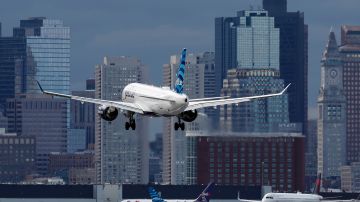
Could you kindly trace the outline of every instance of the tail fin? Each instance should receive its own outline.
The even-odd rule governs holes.
[[[177,79],[175,85],[175,91],[180,94],[184,93],[183,92],[183,84],[185,72],[185,68],[186,54],[186,48],[184,48],[181,55],[180,63],[177,74],[176,75]]]
[[[152,200],[152,202],[164,202],[164,201],[159,195],[153,187],[149,187],[148,190],[150,196]]]
[[[316,180],[315,185],[313,192],[313,194],[317,194],[318,195],[320,191],[321,181],[321,173],[319,173]]]
[[[212,196],[213,190],[215,185],[214,182],[210,182],[207,186],[198,197],[195,201],[196,202],[209,202],[210,200],[211,194]]]

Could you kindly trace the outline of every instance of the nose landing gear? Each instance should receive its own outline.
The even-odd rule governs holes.
[[[178,118],[178,122],[175,122],[174,124],[174,128],[176,132],[179,128],[183,131],[185,130],[185,123],[183,122],[181,122],[180,118]]]

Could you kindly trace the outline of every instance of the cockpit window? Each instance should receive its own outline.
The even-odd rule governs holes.
[[[266,199],[273,199],[273,197],[271,196],[267,196]]]

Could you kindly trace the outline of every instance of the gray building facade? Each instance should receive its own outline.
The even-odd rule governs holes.
[[[31,95],[25,95],[19,96],[13,99],[8,99],[7,102],[6,115],[8,118],[8,128],[9,132],[14,132],[21,136],[28,136],[35,137],[36,141],[36,164],[37,172],[40,174],[46,175],[48,171],[48,157],[51,152],[67,152],[67,135],[68,131],[67,124],[68,101],[63,99],[52,99],[47,96],[38,94],[33,94]]]
[[[322,57],[321,64],[321,82],[318,100],[318,107],[319,115],[317,127],[318,129],[318,134],[317,139],[318,143],[317,147],[318,173],[322,173],[325,179],[330,178],[340,179],[340,167],[346,164],[346,98],[343,89],[343,69],[340,55],[336,41],[335,34],[331,31],[329,35],[329,39]]]
[[[137,126],[137,130],[124,130],[125,122],[129,120],[120,112],[118,117],[114,121],[110,122],[103,120],[98,116],[96,117],[95,134],[95,152],[97,183],[126,183],[145,184],[148,182],[149,162],[149,155],[148,132],[146,120],[136,116]],[[123,89],[127,84],[135,82],[146,82],[146,68],[138,58],[121,56],[120,57],[104,57],[104,63],[96,66],[95,75],[95,98],[118,101],[121,100],[121,94]]]
[[[360,30],[360,26],[353,26],[343,25],[341,28],[341,45],[339,49],[341,55],[343,66],[343,86],[347,104],[346,113],[347,120],[346,125],[346,137],[347,141],[346,145],[347,151],[347,159],[348,163],[355,162],[360,162],[360,96]]]

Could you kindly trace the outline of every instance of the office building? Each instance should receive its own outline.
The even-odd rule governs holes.
[[[130,183],[145,184],[148,182],[149,162],[149,153],[148,132],[146,119],[136,116],[136,130],[125,130],[125,123],[129,120],[120,111],[118,116],[114,121],[110,122],[103,120],[98,116],[96,116],[95,135],[95,151],[97,183]],[[146,68],[138,58],[121,56],[119,57],[104,57],[104,63],[96,66],[95,75],[95,98],[116,101],[121,100],[122,91],[127,84],[135,82],[146,82]]]
[[[273,132],[280,131],[280,125],[289,123],[289,120],[287,94],[265,99],[261,99],[250,102],[247,102],[231,105],[220,106],[220,122],[224,131],[249,132]],[[224,82],[221,96],[242,97],[280,92],[284,88],[284,81],[280,78],[279,71],[271,69],[233,69],[228,71],[228,75]]]
[[[23,87],[22,92],[27,93],[40,92],[34,78],[39,81],[44,89],[55,92],[69,94],[70,80],[70,28],[63,25],[62,20],[52,19],[47,19],[44,17],[33,17],[28,19],[20,21],[20,27],[13,28],[13,37],[25,38],[27,50],[27,67],[23,72],[24,74],[22,78]]]
[[[6,107],[6,99],[10,98],[14,98],[16,93],[21,93],[22,86],[21,81],[21,74],[26,65],[26,43],[25,39],[21,38],[9,37],[0,37],[0,87],[1,85],[0,92],[0,112],[4,112]]]
[[[279,29],[274,27],[274,17],[268,17],[267,11],[238,11],[239,23],[237,29],[237,68],[229,69],[226,77],[223,81],[223,87],[221,92],[221,96],[242,97],[280,92],[284,87],[284,81],[280,78],[279,65]],[[220,118],[222,129],[227,131],[248,132],[273,132],[279,130],[279,124],[284,124],[289,123],[288,104],[287,95],[284,95],[276,97],[256,100],[252,102],[242,103],[235,105],[226,105],[220,107]]]
[[[306,186],[305,190],[310,191],[313,187],[317,177],[317,120],[309,120],[307,126],[308,127],[305,148],[305,186]]]
[[[86,130],[84,129],[75,129],[71,128],[68,132],[69,135],[67,137],[67,151],[68,153],[72,153],[86,150]]]
[[[170,118],[166,118],[164,122],[163,141],[163,182],[167,184],[186,184],[186,174],[187,170],[186,165],[186,154],[187,148],[186,144],[187,140],[185,135],[187,131],[198,130],[205,128],[212,130],[216,128],[213,124],[217,118],[216,115],[217,114],[216,110],[202,110],[198,111],[205,115],[199,115],[196,120],[190,123],[186,123],[186,131],[176,131],[174,129],[174,123],[177,121],[177,117]],[[186,60],[184,86],[184,92],[190,99],[199,98],[203,98],[204,96],[215,97],[214,84],[207,86],[208,82],[214,81],[215,75],[214,62],[214,54],[210,52],[203,52],[205,53],[193,54],[188,54]],[[176,73],[178,69],[180,60],[180,56],[176,55],[170,56],[170,64],[165,64],[163,67],[163,85],[172,89],[176,79]]]
[[[189,175],[193,175],[196,184],[205,184],[212,180],[219,185],[239,185],[254,186],[267,185],[272,186],[273,190],[289,192],[304,190],[304,149],[305,139],[301,133],[225,133],[219,133],[205,134],[200,136],[196,133],[193,134],[189,132],[188,136],[194,138],[193,144],[189,145],[190,149],[197,155],[189,156],[195,159],[193,164],[189,164]]]
[[[163,151],[162,146],[163,148],[163,143],[162,138],[163,140],[163,135],[162,133],[158,133],[156,134],[155,135],[155,140],[154,140],[150,142],[150,148],[149,167],[149,182],[152,183],[162,183],[162,161]]]
[[[359,193],[360,191],[360,164],[359,162],[356,162],[352,163],[350,165],[342,166],[340,170],[341,174],[341,190],[343,190],[347,192],[354,192]]]
[[[291,123],[303,123],[302,133],[306,134],[308,114],[308,68],[308,27],[304,22],[304,13],[299,11],[293,12],[287,12],[287,0],[263,0],[263,9],[267,11],[270,16],[275,18],[275,27],[280,29],[280,68],[280,77],[284,80],[285,84],[291,83],[291,87],[288,89],[289,105],[289,119]]]
[[[318,173],[322,173],[324,179],[331,178],[340,180],[340,167],[346,164],[346,100],[343,89],[343,69],[340,55],[338,49],[334,32],[330,31],[329,37],[321,62],[321,81],[318,99],[318,107],[319,115],[317,127],[318,129],[317,145],[318,163]]]
[[[16,98],[7,100],[6,116],[8,117],[8,131],[12,133],[16,133],[21,136],[30,136],[36,138],[36,162],[37,172],[44,175],[47,174],[48,168],[48,157],[51,152],[67,152],[67,121],[68,101],[63,99],[49,99],[49,96],[38,94],[27,95],[17,96]]]
[[[86,151],[85,152],[67,153],[51,153],[49,156],[49,175],[52,176],[61,177],[69,184],[86,184],[95,183],[95,165],[94,152]]]
[[[274,23],[274,17],[269,17],[267,11],[239,11],[238,16],[240,21],[237,30],[237,39],[236,43],[237,51],[236,57],[237,61],[237,68],[248,69],[261,69],[259,68],[279,69],[279,28],[275,28]]]
[[[89,103],[82,103],[79,101],[71,100],[70,103],[70,121],[71,119],[70,126],[71,129],[81,129],[85,130],[86,136],[86,149],[94,149],[95,137],[95,104]],[[86,90],[72,91],[72,95],[84,97],[95,98],[95,79],[87,79],[86,82]]]
[[[347,162],[360,162],[360,110],[359,106],[360,100],[360,37],[360,26],[351,26],[345,25],[341,27],[341,45],[339,49],[341,55],[343,66],[343,88],[346,99],[346,119],[347,117],[346,126],[346,138],[347,142],[346,146],[347,150]]]
[[[5,133],[5,131],[0,129],[0,182],[3,183],[16,183],[20,182],[24,180],[26,176],[36,173],[35,160],[36,157],[35,138],[30,136],[26,137],[21,136],[17,136],[16,133]]]

